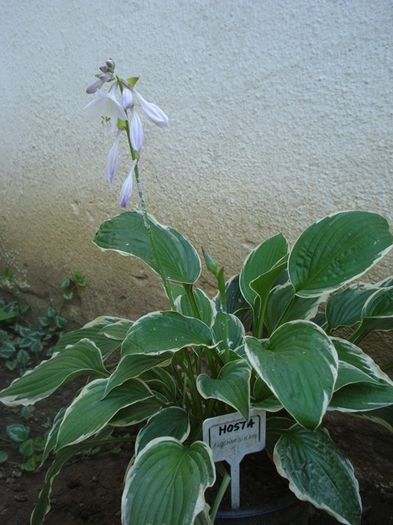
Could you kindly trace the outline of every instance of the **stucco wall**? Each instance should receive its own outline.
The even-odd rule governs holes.
[[[141,166],[151,210],[161,222],[170,224],[186,234],[198,248],[203,245],[228,269],[228,275],[235,272],[248,251],[269,235],[280,230],[292,241],[311,221],[343,208],[369,209],[384,213],[392,223],[393,105],[392,81],[393,65],[393,3],[389,0],[322,1],[318,0],[152,0],[146,1],[0,0],[1,69],[0,154],[1,185],[0,246],[1,267],[8,264],[15,270],[19,285],[30,298],[54,296],[62,276],[77,269],[85,273],[90,285],[83,293],[82,309],[85,319],[105,312],[133,316],[166,304],[151,272],[136,260],[98,251],[90,242],[101,221],[118,212],[117,202],[121,179],[110,187],[104,181],[103,170],[111,139],[101,128],[86,119],[82,108],[90,100],[84,91],[100,63],[112,56],[123,75],[141,74],[140,91],[167,111],[172,125],[164,132],[145,121],[146,140]],[[372,275],[377,278],[391,272],[391,256]]]

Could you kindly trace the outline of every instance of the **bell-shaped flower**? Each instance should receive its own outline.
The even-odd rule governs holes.
[[[119,145],[121,134],[121,132],[119,132],[108,154],[106,162],[105,171],[105,177],[108,182],[112,182],[116,177],[119,165]]]
[[[156,105],[152,103],[147,101],[143,98],[141,94],[134,89],[133,90],[139,101],[144,112],[157,126],[162,127],[168,127],[169,121],[168,116]]]
[[[133,98],[134,98],[131,90],[125,87],[124,86],[122,93],[122,105],[125,110],[130,109],[133,105]]]
[[[129,174],[123,183],[122,188],[120,193],[119,204],[121,208],[126,208],[130,199],[132,195],[133,187],[133,180],[135,168],[137,161],[133,159],[131,166]]]
[[[132,147],[139,152],[142,147],[144,138],[143,126],[139,114],[135,111],[133,111],[130,126],[130,135]]]
[[[109,91],[104,93],[100,92],[97,92],[96,98],[88,104],[85,108],[89,113],[93,117],[110,117],[112,122],[117,123],[117,119],[119,118],[123,120],[127,120],[127,116],[122,106],[118,101],[116,97],[116,92],[114,88]]]

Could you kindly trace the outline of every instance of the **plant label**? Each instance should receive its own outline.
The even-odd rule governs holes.
[[[265,446],[266,436],[266,412],[259,409],[250,410],[250,418],[247,420],[237,412],[207,419],[203,423],[203,439],[212,449],[214,462],[225,461],[231,466],[231,486],[232,506],[233,510],[240,507],[240,497],[239,482],[240,472],[239,468],[241,460],[248,454],[263,450]]]

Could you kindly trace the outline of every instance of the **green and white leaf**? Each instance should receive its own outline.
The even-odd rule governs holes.
[[[393,385],[393,383],[390,379],[368,355],[363,352],[360,348],[349,342],[343,339],[337,338],[331,338],[338,354],[339,362],[338,376],[335,387],[336,391],[347,385],[361,382],[377,384],[385,383]]]
[[[106,326],[102,331],[102,332],[107,338],[116,340],[117,341],[123,341],[126,336],[129,329],[132,325],[133,321],[126,319],[121,320]]]
[[[37,503],[30,518],[30,525],[42,525],[46,515],[50,509],[50,498],[53,482],[60,472],[65,463],[78,453],[84,448],[83,445],[74,445],[76,446],[67,447],[61,450],[56,456],[52,464],[49,468],[46,474],[43,486],[39,494]]]
[[[271,333],[280,326],[285,323],[294,320],[311,320],[317,314],[320,303],[324,300],[324,296],[308,298],[299,297],[295,295],[295,290],[290,282],[277,286],[269,294],[266,310],[265,323],[269,333]]]
[[[210,327],[212,326],[216,312],[217,312],[215,303],[211,300],[203,290],[197,288],[193,290],[194,297],[197,305],[201,320]],[[185,316],[194,317],[193,309],[188,297],[185,292],[178,296],[175,302],[175,304],[177,311]]]
[[[393,432],[393,406],[388,406],[383,408],[372,411],[368,411],[364,413],[355,414],[370,420],[382,426],[391,432]]]
[[[69,347],[64,351],[53,355],[49,360],[41,362],[35,369],[27,372],[21,377],[13,381],[10,386],[0,392],[0,401],[9,406],[20,405],[30,405],[49,396],[66,382],[76,377],[84,374],[88,374],[94,377],[105,377],[109,374],[105,368],[102,359],[101,353],[94,343],[86,339],[84,339]]]
[[[192,317],[187,317],[173,311],[165,311],[163,312],[155,312],[145,315],[135,322],[128,332],[127,336],[122,345],[122,352],[124,355],[131,354],[160,354],[166,352],[176,352],[185,347],[203,345],[209,346],[213,344],[211,330],[206,324],[199,320]]]
[[[165,408],[151,417],[143,428],[139,432],[136,439],[135,448],[135,453],[139,454],[146,445],[155,438],[169,436],[179,440],[182,444],[188,436],[190,431],[190,424],[187,412],[183,409],[179,407],[174,406],[172,407]]]
[[[164,396],[167,403],[176,399],[177,388],[173,373],[171,373],[162,367],[155,367],[141,376],[140,379],[147,383],[149,387],[153,390],[156,396],[159,392]]]
[[[118,322],[121,318],[105,316],[102,316],[88,323],[78,330],[70,331],[63,334],[54,348],[54,352],[60,352],[66,349],[68,345],[73,345],[83,339],[88,339],[94,343],[100,350],[104,358],[108,357],[110,354],[120,346],[119,342],[104,335],[103,330],[113,324]]]
[[[86,442],[64,448],[57,453],[55,458],[48,470],[45,477],[44,484],[39,494],[37,503],[32,513],[30,520],[30,525],[42,525],[46,515],[50,509],[50,499],[53,483],[60,472],[65,463],[83,450],[91,448],[93,444],[88,441]],[[106,431],[105,431],[100,434],[99,439],[105,441],[108,435]],[[94,445],[97,446],[97,440],[95,439]]]
[[[393,405],[393,385],[381,382],[380,384],[364,383],[351,384],[335,392],[329,406],[329,410],[334,410],[342,412],[361,412],[378,409]]]
[[[122,525],[193,525],[196,517],[205,508],[204,491],[215,483],[215,470],[211,452],[207,445],[201,442],[195,442],[188,448],[172,437],[155,438],[148,444],[137,457],[134,464],[127,473],[122,499]]]
[[[157,366],[165,366],[169,364],[173,354],[169,353],[164,353],[156,355],[146,354],[132,354],[123,356],[119,362],[117,367],[108,379],[108,380],[105,392],[105,397],[114,389],[130,379],[138,377],[145,372]]]
[[[217,378],[210,378],[206,373],[200,374],[197,378],[197,388],[202,397],[206,399],[217,399],[229,405],[242,414],[244,418],[248,420],[250,407],[250,383],[251,371],[250,367],[246,361],[241,359],[234,361],[230,361],[221,369]]]
[[[178,282],[192,284],[199,278],[201,271],[201,265],[199,257],[196,251],[189,241],[176,230],[158,223],[151,215],[147,216],[150,231],[146,228],[142,212],[138,211],[124,212],[104,222],[100,227],[93,242],[103,250],[111,250],[127,256],[132,255],[144,261],[158,274],[163,274],[167,279]]]
[[[273,393],[264,381],[259,377],[257,377],[254,382],[253,389],[253,399],[251,404],[252,408],[256,408],[265,410],[268,412],[277,412],[283,409],[283,405],[282,404]]]
[[[391,287],[384,287],[376,291],[368,298],[363,307],[361,317],[362,317],[361,328],[369,331],[373,330],[384,331],[388,331],[393,329],[393,286]]]
[[[141,381],[137,379],[132,379],[112,391],[108,396],[103,399],[108,379],[98,379],[85,386],[67,409],[65,413],[59,429],[56,445],[56,450],[85,440],[105,427],[109,422],[121,409],[148,398],[152,396],[150,389]]]
[[[287,255],[288,247],[285,237],[280,233],[268,239],[262,243],[251,252],[246,259],[241,270],[239,278],[239,283],[242,295],[252,307],[257,297],[257,294],[250,284],[259,277],[268,272],[280,262]]]
[[[59,429],[65,413],[67,407],[62,407],[58,412],[55,417],[51,428],[48,434],[46,441],[44,450],[42,454],[41,464],[47,459],[49,455],[55,447],[57,439]]]
[[[223,351],[227,349],[234,350],[244,343],[245,331],[241,322],[235,315],[222,312],[218,312],[215,318],[213,327],[212,329],[214,341],[218,346],[219,350]]]
[[[109,425],[116,427],[126,427],[131,426],[146,420],[161,410],[166,404],[155,397],[151,397],[142,401],[134,403],[133,405],[123,408],[110,420]]]
[[[210,516],[210,508],[208,504],[205,504],[205,507],[203,511],[199,513],[196,517],[193,525],[214,525],[214,524]]]
[[[262,300],[267,296],[279,277],[287,265],[287,255],[285,255],[270,269],[252,281],[251,280],[250,286]]]
[[[304,297],[315,297],[327,292],[331,292],[360,276],[373,266],[391,249],[393,242],[393,237],[389,230],[389,226],[385,218],[377,214],[363,211],[348,211],[331,215],[315,223],[305,230],[293,247],[289,257],[288,266],[290,279],[298,295]]]
[[[296,425],[281,435],[274,449],[273,459],[279,474],[289,480],[289,487],[299,500],[309,501],[316,507],[326,511],[341,523],[349,525],[359,525],[362,509],[358,483],[355,477],[354,470],[350,462],[334,444],[324,430],[311,431]]]
[[[337,375],[338,361],[336,350],[333,344],[325,333],[316,325],[309,321],[292,321],[282,325],[274,332],[270,338],[262,341],[250,336],[246,337],[246,352],[248,359],[257,373],[268,386],[290,414],[303,426],[313,429],[319,425],[326,410],[332,396]]]
[[[260,401],[256,401],[252,402],[251,407],[252,408],[266,410],[264,411],[274,413],[280,411],[284,408],[282,404],[275,396],[271,396]]]
[[[331,331],[341,327],[352,326],[361,321],[361,317],[362,309],[367,299],[377,290],[377,286],[362,284],[355,284],[349,286],[345,289],[329,296],[326,307],[326,317],[328,324],[328,330]]]

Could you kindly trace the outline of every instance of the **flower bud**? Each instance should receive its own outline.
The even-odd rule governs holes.
[[[119,144],[121,133],[119,133],[110,150],[107,158],[105,170],[105,177],[108,182],[112,182],[115,178],[118,170],[119,162]]]
[[[141,120],[138,113],[134,110],[132,117],[130,127],[130,135],[132,147],[139,152],[142,147],[144,138],[143,128]]]
[[[100,89],[103,85],[105,81],[98,79],[89,85],[86,89],[86,93],[88,94],[92,94],[96,93],[98,89]]]
[[[105,64],[99,67],[100,71],[102,71],[104,73],[108,73],[110,70],[107,64]]]
[[[217,276],[219,269],[218,271],[218,266],[216,261],[214,260],[212,256],[211,256],[202,248],[203,255],[207,269],[211,273],[215,276]]]
[[[106,61],[105,64],[108,68],[110,72],[113,72],[115,68],[115,62],[111,59],[110,59]]]
[[[133,103],[133,95],[131,90],[125,87],[124,86],[122,93],[122,105],[124,109],[129,109],[132,107]]]
[[[125,180],[121,189],[119,203],[120,207],[125,208],[127,207],[129,199],[131,198],[133,189],[133,180],[134,172],[136,164],[136,160],[134,160],[131,165],[130,173],[129,174]]]
[[[97,75],[97,79],[98,78],[104,82],[107,82],[113,79],[113,78],[112,74],[102,73],[101,73]]]

